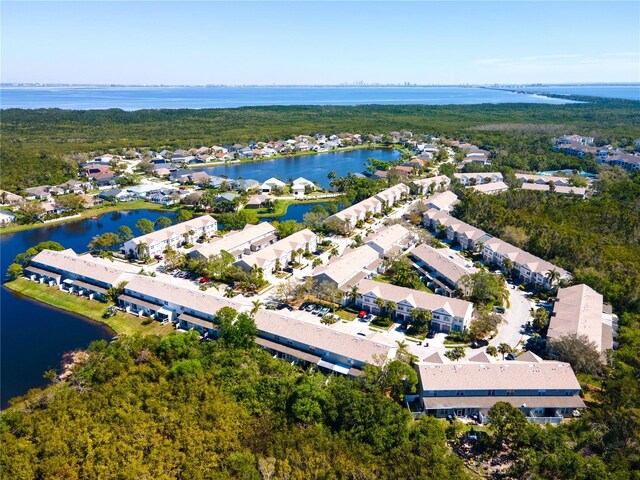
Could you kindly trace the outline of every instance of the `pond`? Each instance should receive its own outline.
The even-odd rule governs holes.
[[[327,174],[332,171],[336,173],[338,177],[345,176],[349,173],[362,173],[365,169],[367,159],[372,157],[382,161],[391,161],[399,159],[401,155],[400,151],[388,149],[360,149],[346,152],[334,152],[319,154],[280,158],[256,162],[249,162],[202,168],[209,174],[219,176],[225,175],[230,178],[254,179],[262,182],[272,177],[278,178],[285,182],[299,177],[303,177],[309,180],[318,182],[321,187],[329,189],[331,184]]]
[[[0,408],[6,408],[9,398],[26,393],[31,388],[43,386],[47,383],[42,376],[46,370],[59,367],[63,354],[67,351],[84,348],[93,340],[113,338],[113,332],[103,325],[47,306],[20,296],[3,287],[0,291],[0,326],[2,333],[0,340]],[[141,218],[147,218],[153,221],[163,215],[174,219],[176,213],[144,210],[108,213],[96,219],[87,219],[0,236],[0,266],[3,276],[15,256],[42,241],[53,240],[78,252],[86,252],[88,243],[95,235],[116,230],[122,225],[128,225],[135,232],[135,223]]]

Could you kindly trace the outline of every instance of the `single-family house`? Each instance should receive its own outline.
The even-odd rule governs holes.
[[[271,193],[272,189],[276,188],[281,190],[287,185],[282,181],[274,177],[271,177],[260,185],[260,191],[264,193]]]
[[[0,205],[16,205],[22,202],[25,199],[21,196],[8,191],[0,190]]]
[[[238,190],[247,191],[258,188],[260,184],[257,180],[249,179],[241,179],[237,180],[236,185]]]
[[[16,218],[15,214],[11,211],[7,210],[0,210],[0,225],[4,225],[15,222]]]

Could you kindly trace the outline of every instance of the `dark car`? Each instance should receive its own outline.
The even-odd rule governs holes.
[[[475,340],[477,341],[473,341],[470,346],[472,349],[476,349],[488,346],[489,342],[486,340]]]
[[[163,258],[163,256],[158,254],[159,255],[155,255],[154,258],[157,260],[162,260]]]
[[[494,308],[497,313],[504,314],[506,310],[505,309],[504,307],[498,307],[498,306]]]
[[[282,269],[284,272],[289,273],[293,273],[293,268],[291,267],[286,267]]]
[[[514,353],[510,353],[508,354],[507,354],[505,358],[507,359],[505,360],[515,360],[517,358],[515,354]]]
[[[432,330],[428,332],[427,337],[427,338],[432,339],[435,337],[436,331],[434,330]]]

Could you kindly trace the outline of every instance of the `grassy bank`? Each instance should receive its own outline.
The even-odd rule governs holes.
[[[6,283],[5,287],[15,292],[35,300],[65,311],[70,312],[107,325],[116,333],[131,335],[136,333],[147,334],[165,334],[174,330],[170,325],[163,326],[158,322],[154,321],[147,325],[143,325],[144,318],[140,318],[132,315],[119,312],[115,315],[106,319],[101,316],[107,311],[108,305],[96,300],[89,300],[60,291],[57,287],[50,287],[22,278]]]
[[[0,229],[0,236],[33,229],[55,226],[69,222],[78,221],[96,216],[100,216],[104,214],[113,212],[143,209],[171,212],[179,208],[179,206],[165,207],[164,205],[147,202],[143,200],[138,200],[129,202],[121,202],[114,204],[92,208],[80,212],[80,216],[68,219],[62,219],[58,222],[25,224],[25,225],[14,224]]]

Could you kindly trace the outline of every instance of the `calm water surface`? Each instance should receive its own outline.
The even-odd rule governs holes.
[[[561,104],[570,102],[560,99],[553,99],[535,95],[516,94],[505,90],[496,90],[473,87],[242,87],[24,87],[5,87],[0,90],[0,108],[24,108],[99,109],[118,108],[126,110],[192,108],[231,108],[247,106],[286,105],[355,105],[378,104],[424,104],[428,105],[502,103],[532,103]]]
[[[113,333],[105,326],[18,296],[3,287],[0,291],[0,408],[6,407],[9,399],[25,393],[31,388],[43,386],[47,383],[42,377],[45,370],[59,367],[62,355],[68,351],[86,347],[93,340],[113,338]],[[176,214],[144,210],[117,212],[106,214],[97,219],[89,219],[0,236],[0,266],[2,277],[15,256],[42,241],[50,240],[60,242],[64,247],[72,248],[77,252],[84,252],[93,236],[106,232],[114,231],[122,225],[127,225],[135,231],[134,226],[140,217],[154,220],[163,215],[173,218]]]
[[[231,178],[255,179],[262,182],[272,177],[278,178],[285,182],[302,176],[312,181],[317,181],[319,185],[325,188],[330,188],[328,176],[329,171],[335,171],[338,177],[345,176],[349,173],[364,172],[367,159],[371,157],[384,161],[390,161],[398,159],[401,155],[399,151],[386,149],[362,149],[348,152],[337,152],[321,154],[300,156],[249,163],[241,163],[203,168],[208,174],[220,176],[225,175]]]

